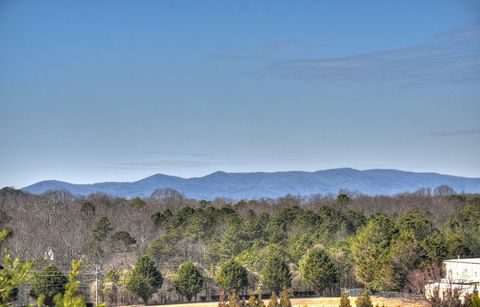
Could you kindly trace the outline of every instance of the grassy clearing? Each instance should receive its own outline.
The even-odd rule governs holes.
[[[339,305],[340,298],[336,297],[319,297],[317,298],[295,298],[291,299],[292,305],[295,307],[303,307],[304,305],[308,305],[308,307],[338,307]],[[405,301],[401,299],[397,298],[387,298],[372,296],[371,298],[374,305],[378,304],[381,306],[382,304],[388,307],[420,307],[425,305],[420,302],[415,302]],[[209,302],[207,303],[176,304],[168,305],[160,305],[163,306],[186,307],[216,307],[218,302]],[[355,297],[351,297],[350,299],[352,306],[355,306]],[[265,304],[267,304],[269,300],[265,300]]]

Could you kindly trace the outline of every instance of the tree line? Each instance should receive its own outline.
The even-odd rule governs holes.
[[[3,231],[4,266],[3,275],[21,268],[32,273],[27,280],[12,281],[11,293],[1,296],[2,304],[42,300],[42,305],[53,306],[58,295],[65,295],[72,281],[81,291],[86,302],[100,301],[108,305],[136,303],[165,303],[217,299],[224,295],[229,298],[255,296],[254,300],[266,293],[280,296],[284,289],[290,289],[292,294],[311,294],[330,295],[346,288],[365,287],[373,291],[397,291],[414,292],[419,270],[426,270],[448,258],[480,256],[480,195],[457,194],[446,186],[432,192],[425,189],[412,193],[375,197],[352,194],[345,190],[337,195],[301,197],[289,195],[278,199],[269,199],[230,201],[222,198],[211,201],[189,199],[174,190],[157,190],[148,198],[123,199],[95,193],[87,197],[76,197],[66,191],[55,191],[34,195],[7,188],[0,191],[0,227]],[[82,264],[72,268],[71,262],[81,258]],[[75,281],[69,280],[68,274],[76,270]],[[14,270],[15,257],[21,265]],[[16,273],[11,273],[11,280],[15,279]]]

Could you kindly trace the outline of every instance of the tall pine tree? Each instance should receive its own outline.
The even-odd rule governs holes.
[[[342,291],[339,307],[351,307],[350,299],[349,298],[348,291],[344,290],[346,291]]]
[[[302,278],[314,286],[317,292],[319,293],[325,289],[332,286],[336,283],[337,279],[337,271],[329,256],[325,250],[318,248],[313,248],[308,252],[300,262],[300,269],[302,274]]]
[[[149,298],[161,287],[163,282],[163,278],[161,274],[157,269],[154,262],[147,256],[144,256],[139,258],[127,281],[127,289],[134,294],[141,298],[146,305]]]
[[[191,302],[192,297],[196,295],[203,287],[204,281],[202,275],[192,262],[189,261],[182,264],[180,266],[177,274],[173,276],[173,280],[175,288],[179,293],[183,295],[187,298],[188,302]]]
[[[281,257],[277,255],[273,255],[268,259],[266,264],[262,273],[262,283],[270,289],[278,293],[279,293],[281,289],[290,287],[292,278],[289,268],[285,261]]]
[[[275,291],[272,291],[270,299],[268,303],[268,307],[277,307],[279,306],[278,301],[278,299],[275,293]]]
[[[280,307],[292,307],[291,301],[290,300],[290,296],[288,288],[285,287],[281,293],[280,298]]]

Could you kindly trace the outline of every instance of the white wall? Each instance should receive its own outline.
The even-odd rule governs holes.
[[[466,280],[476,282],[480,282],[480,264],[472,263],[447,262],[444,262],[445,268],[445,274],[446,274],[445,278],[451,282]]]

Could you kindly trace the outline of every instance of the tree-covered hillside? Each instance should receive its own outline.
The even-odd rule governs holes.
[[[8,300],[25,303],[43,295],[50,303],[56,293],[64,293],[66,280],[72,259],[81,259],[80,287],[87,301],[94,301],[96,291],[100,300],[112,305],[143,302],[158,303],[218,299],[222,290],[226,295],[279,292],[286,287],[294,294],[339,294],[342,288],[368,287],[372,290],[379,290],[415,292],[412,276],[433,267],[446,257],[480,257],[480,195],[454,194],[444,186],[433,194],[427,189],[415,193],[376,197],[344,194],[326,197],[322,196],[301,197],[287,196],[276,199],[244,200],[232,203],[224,199],[210,201],[189,199],[174,190],[159,190],[147,198],[123,199],[95,193],[87,197],[75,197],[67,192],[51,192],[41,195],[33,195],[10,189],[0,190],[0,228],[10,232],[0,247],[10,254],[32,262],[37,273]],[[98,292],[94,286],[95,277],[99,280]],[[53,272],[56,278],[44,278]]]

